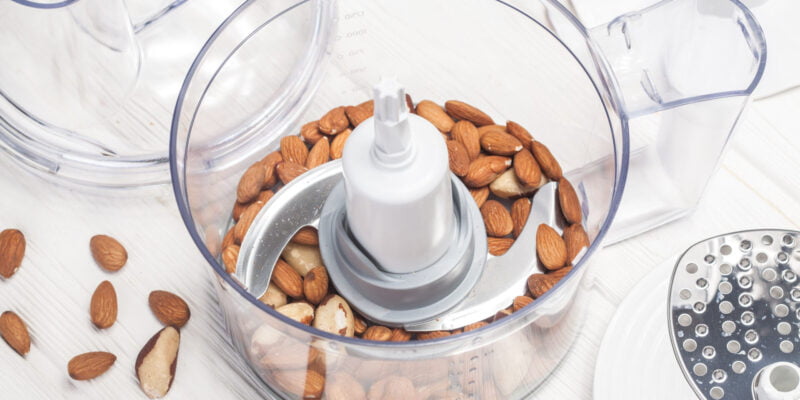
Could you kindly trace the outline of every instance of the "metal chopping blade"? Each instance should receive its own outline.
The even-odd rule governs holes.
[[[678,259],[673,273],[669,296],[669,325],[673,349],[685,376],[700,399],[754,399],[761,370],[786,362],[796,365],[800,364],[800,251],[800,232],[781,230],[752,230],[717,236],[695,244]]]

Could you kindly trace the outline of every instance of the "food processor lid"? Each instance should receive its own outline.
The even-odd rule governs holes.
[[[78,0],[16,0],[0,3],[0,58],[4,60],[0,68],[0,148],[29,169],[60,184],[88,188],[129,188],[169,183],[168,147],[171,116],[181,83],[196,54],[215,27],[238,5],[238,1],[214,2],[213,7],[201,0],[182,5],[185,0],[165,0],[151,4],[159,10],[128,9],[124,1]],[[191,21],[192,30],[184,29],[187,21]]]

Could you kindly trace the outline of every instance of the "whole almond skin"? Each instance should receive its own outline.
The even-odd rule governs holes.
[[[506,131],[512,135],[519,140],[526,149],[529,149],[533,138],[531,134],[523,127],[517,123],[512,121],[507,121],[506,126]]]
[[[523,149],[514,155],[513,164],[517,177],[522,184],[526,186],[535,186],[539,184],[542,179],[542,172],[538,163],[532,154],[527,149]]]
[[[373,116],[373,111],[372,107],[360,106],[349,106],[345,108],[345,112],[350,123],[353,127],[357,127],[359,125],[365,120]]]
[[[280,142],[281,155],[282,155],[284,162],[291,162],[302,165],[305,165],[309,151],[305,144],[299,136],[290,135],[282,138]]]
[[[445,103],[445,107],[448,114],[459,120],[466,120],[472,122],[477,126],[490,125],[495,123],[487,114],[475,107],[463,102],[454,100],[450,100]]]
[[[543,172],[550,180],[558,180],[562,177],[563,173],[560,165],[547,147],[538,141],[533,141],[531,144],[531,151]]]
[[[322,117],[319,121],[319,127],[320,131],[328,135],[336,135],[342,132],[348,128],[350,124],[350,122],[345,113],[345,107],[341,106],[331,110]]]
[[[471,195],[479,208],[482,207],[488,198],[490,191],[488,187],[485,186],[480,188],[474,189],[469,189]]]
[[[488,249],[489,253],[495,256],[500,256],[506,253],[514,243],[514,239],[510,238],[504,238],[488,237]]]
[[[531,211],[532,204],[529,198],[519,198],[511,205],[511,216],[513,223],[513,229],[512,233],[515,238],[518,237],[524,228]]]
[[[568,180],[563,178],[558,181],[558,186],[557,190],[562,213],[567,221],[571,224],[580,224],[582,221],[582,212],[580,202],[574,188]]]
[[[278,176],[280,180],[283,184],[287,184],[296,178],[304,173],[308,170],[304,165],[288,161],[284,161],[276,166],[276,171]]]
[[[256,201],[248,206],[246,210],[242,214],[234,227],[234,242],[237,244],[241,244],[252,223],[259,212],[264,205],[264,202]]]
[[[302,228],[292,237],[291,242],[294,243],[304,245],[319,245],[318,233],[317,229],[311,226],[307,226]]]
[[[531,298],[526,296],[516,296],[513,303],[513,308],[514,312],[518,311],[526,306],[535,300]]]
[[[488,323],[484,321],[480,321],[480,322],[473,323],[466,326],[463,329],[464,332],[467,332],[481,328],[488,325]]]
[[[67,368],[69,376],[75,380],[88,380],[96,378],[104,373],[113,366],[116,360],[116,356],[111,353],[98,351],[81,354],[72,358],[69,362]]]
[[[437,104],[428,100],[423,100],[416,105],[416,113],[430,122],[442,133],[449,133],[453,127],[455,123],[451,117]]]
[[[450,170],[457,176],[462,177],[466,175],[469,169],[470,162],[470,158],[465,147],[460,142],[453,140],[447,140],[446,142],[448,153]]]
[[[264,157],[261,161],[261,163],[264,168],[265,174],[264,183],[261,189],[270,189],[277,183],[277,179],[276,166],[283,161],[283,157],[279,151],[273,151],[273,152]]]
[[[307,273],[303,279],[303,290],[306,300],[315,305],[320,303],[328,293],[329,281],[327,270],[323,265],[318,267],[314,268]]]
[[[243,212],[248,208],[251,203],[241,203],[237,201],[236,201],[232,210],[231,214],[234,221],[234,222],[238,222]]]
[[[0,316],[0,334],[10,347],[16,351],[19,355],[24,356],[28,353],[30,349],[31,340],[26,326],[22,319],[15,313],[11,311],[5,311]]]
[[[319,121],[313,121],[303,125],[300,131],[300,135],[305,142],[313,146],[315,144],[320,140],[325,137],[319,129]]]
[[[467,175],[464,178],[464,182],[468,187],[475,188],[486,186],[493,181],[511,165],[511,161],[508,157],[496,156],[481,157],[471,162]]]
[[[480,209],[483,218],[488,236],[501,237],[511,234],[513,227],[513,223],[510,215],[507,209],[502,204],[495,200],[488,200]]]
[[[263,190],[261,191],[255,201],[259,201],[265,203],[265,204],[273,197],[275,193],[271,190],[267,189],[268,190]]]
[[[255,199],[261,191],[265,178],[265,169],[261,163],[256,163],[248,168],[242,176],[239,181],[236,194],[238,203],[248,203]]]
[[[334,138],[331,144],[330,153],[331,159],[339,159],[342,157],[345,145],[347,140],[352,132],[350,129],[346,129]]]
[[[533,274],[528,278],[527,283],[529,289],[534,298],[538,298],[545,294],[548,291],[558,282],[559,278],[552,276],[548,274],[544,274],[536,273],[538,274]]]
[[[330,145],[327,137],[324,137],[316,143],[309,152],[305,165],[309,170],[321,165],[329,161],[330,157]]]
[[[480,136],[476,127],[469,121],[462,120],[453,125],[451,132],[453,139],[461,143],[467,151],[470,160],[475,160],[479,156],[481,151]]]
[[[222,250],[223,249],[230,245],[234,244],[235,241],[234,236],[234,227],[231,227],[228,231],[223,238],[221,246]]]
[[[236,272],[236,269],[240,248],[241,247],[235,244],[230,244],[224,248],[222,254],[221,258],[224,266],[228,274],[232,274]]]
[[[93,323],[98,329],[105,329],[111,327],[116,321],[118,311],[117,298],[114,287],[107,279],[99,284],[92,296],[90,304],[90,316]]]
[[[128,256],[126,249],[115,239],[106,235],[96,235],[90,239],[90,249],[95,260],[101,267],[109,271],[117,271],[123,267],[127,262]]]
[[[402,328],[394,328],[390,337],[388,341],[395,342],[406,342],[411,340],[412,334],[404,329]]]
[[[551,270],[556,270],[566,265],[567,261],[567,252],[565,242],[557,232],[551,226],[544,224],[540,224],[537,230],[536,239],[536,248],[538,257],[546,269]]]
[[[26,246],[26,240],[23,233],[16,229],[7,229],[0,232],[0,276],[6,279],[10,279],[19,268],[24,257]]]
[[[303,279],[298,272],[283,260],[279,259],[275,265],[271,279],[275,285],[290,297],[299,298],[303,296]]]
[[[588,248],[590,244],[588,236],[583,227],[579,224],[573,224],[564,229],[563,237],[565,241],[567,252],[567,259],[569,263],[574,263],[575,258],[584,247]]]
[[[157,290],[150,293],[148,300],[151,310],[156,317],[162,324],[179,328],[183,327],[188,321],[191,315],[188,304],[179,296],[167,291]]]
[[[451,335],[450,332],[446,331],[433,331],[429,332],[423,332],[417,333],[417,339],[420,340],[428,340],[446,337]]]
[[[508,133],[505,126],[493,124],[494,125],[486,125],[478,127],[477,129],[479,136],[480,137],[481,137],[487,133],[492,131],[496,131],[502,133]]]
[[[368,326],[365,320],[362,318],[356,315],[354,315],[354,334],[358,336],[362,335],[366,330]]]
[[[487,152],[491,154],[505,156],[511,156],[523,149],[522,144],[515,138],[511,135],[503,132],[495,131],[490,131],[480,137],[480,143],[482,148]]]
[[[368,328],[363,334],[362,339],[368,340],[379,341],[389,341],[392,335],[392,330],[384,326],[375,325]]]
[[[138,354],[135,365],[136,374],[141,388],[146,395],[152,399],[164,397],[169,391],[174,380],[180,343],[180,332],[172,326],[167,326],[151,337]]]

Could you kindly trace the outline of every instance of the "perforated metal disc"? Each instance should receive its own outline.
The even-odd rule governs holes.
[[[672,344],[684,374],[699,397],[703,399],[752,399],[752,385],[754,377],[765,366],[781,361],[800,363],[800,251],[798,247],[799,233],[795,231],[773,230],[752,230],[717,236],[695,244],[679,258],[673,273],[669,298],[669,321]]]

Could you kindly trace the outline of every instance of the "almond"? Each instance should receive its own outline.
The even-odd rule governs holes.
[[[467,175],[464,178],[464,182],[468,187],[477,188],[486,186],[492,182],[502,173],[506,171],[511,164],[511,160],[507,157],[495,156],[481,157],[471,162]]]
[[[513,223],[513,228],[512,232],[514,237],[518,237],[524,228],[531,211],[532,204],[529,198],[520,198],[513,203],[511,207],[511,216]]]
[[[536,247],[538,258],[546,269],[551,270],[556,270],[566,265],[567,261],[567,252],[565,242],[557,232],[551,227],[545,224],[540,224],[537,230],[536,239]]]
[[[384,326],[375,325],[368,328],[363,334],[362,339],[376,341],[389,341],[392,336],[392,331],[388,328]]]
[[[330,376],[325,387],[325,396],[326,400],[367,400],[366,394],[361,384],[354,378],[349,373],[339,372]]]
[[[250,204],[242,214],[234,227],[234,240],[236,244],[241,244],[252,223],[264,205],[264,202],[257,201]]]
[[[320,244],[319,243],[318,233],[317,229],[311,226],[307,226],[302,228],[292,237],[291,242],[296,244],[307,245],[311,245],[315,246]]]
[[[286,294],[282,292],[279,288],[272,283],[269,283],[266,292],[258,299],[263,303],[275,309],[284,305],[287,304],[287,298]]]
[[[402,328],[394,328],[388,341],[395,342],[405,342],[410,341],[412,337],[411,333]]]
[[[563,178],[558,181],[558,195],[562,213],[567,221],[572,224],[580,224],[582,221],[582,214],[581,205],[577,195],[572,185],[566,178]]]
[[[567,266],[559,269],[555,271],[550,271],[547,275],[555,278],[559,280],[565,277],[571,271],[573,267],[570,265]]]
[[[280,289],[289,296],[295,298],[299,298],[303,296],[303,281],[301,276],[288,264],[284,260],[280,259],[276,262],[271,278],[272,282]]]
[[[5,311],[0,316],[0,334],[10,347],[16,351],[19,355],[24,356],[30,351],[31,340],[26,326],[22,319],[15,313],[11,311]]]
[[[279,151],[274,151],[262,159],[261,163],[264,168],[265,173],[264,177],[264,181],[262,189],[269,189],[273,187],[277,182],[276,166],[284,160]]]
[[[109,271],[117,271],[123,267],[127,261],[128,255],[126,249],[115,239],[106,235],[96,235],[90,239],[90,249],[95,260],[101,267]]]
[[[548,291],[560,280],[556,277],[549,275],[537,273],[538,274],[533,274],[528,278],[527,283],[529,289],[534,298],[538,298],[545,294]]]
[[[560,165],[546,146],[536,140],[531,143],[531,151],[542,170],[547,177],[552,180],[559,180],[562,176],[562,170]]]
[[[305,144],[299,136],[284,136],[280,142],[280,150],[284,162],[290,162],[302,165],[305,165],[309,151]]]
[[[495,200],[488,200],[480,209],[483,218],[487,233],[489,236],[502,237],[511,233],[513,228],[513,223],[510,215],[507,209],[502,204]]]
[[[506,253],[514,243],[514,239],[510,238],[504,238],[488,237],[488,249],[489,253],[495,256],[500,256]]]
[[[497,131],[490,131],[480,137],[480,143],[482,148],[487,152],[495,155],[510,156],[515,154],[519,151],[523,149],[522,145],[516,138],[509,134]]]
[[[230,245],[234,244],[234,227],[231,227],[228,231],[223,238],[221,246],[223,249]]]
[[[353,127],[357,127],[359,125],[364,121],[369,118],[373,116],[373,110],[372,108],[357,106],[347,106],[345,110],[346,115],[350,122]]]
[[[241,203],[237,201],[234,204],[231,215],[235,223],[240,219],[242,213],[248,208],[251,203]]]
[[[532,186],[524,186],[519,180],[516,175],[515,168],[511,168],[498,176],[489,186],[492,193],[501,198],[508,199],[531,195],[540,185]]]
[[[485,202],[488,198],[490,192],[488,187],[484,186],[484,187],[476,189],[469,189],[471,195],[479,208],[482,207]]]
[[[323,265],[310,270],[305,276],[303,280],[303,289],[306,300],[313,304],[319,304],[328,293],[329,280],[326,268]]]
[[[308,170],[304,165],[291,162],[284,161],[276,166],[276,171],[278,176],[280,180],[283,184],[287,184],[296,178],[304,173]]]
[[[446,331],[432,331],[430,332],[425,332],[417,333],[417,339],[420,340],[429,340],[441,338],[446,337],[451,335],[450,332]]]
[[[515,154],[513,161],[513,165],[515,170],[516,175],[520,182],[525,186],[536,186],[542,181],[542,172],[537,161],[527,149],[524,149]]]
[[[577,255],[584,248],[588,248],[590,244],[588,236],[583,227],[579,224],[573,224],[564,229],[563,235],[567,251],[567,262],[574,263]]]
[[[250,166],[245,172],[240,179],[237,188],[237,202],[242,203],[249,203],[257,197],[261,190],[264,183],[265,175],[265,169],[261,163],[257,163]]]
[[[514,312],[518,311],[534,301],[535,300],[531,298],[526,296],[518,296],[514,298],[513,306],[513,310]]]
[[[348,337],[354,337],[354,316],[348,303],[341,297],[337,295],[329,295],[317,306],[316,315],[312,326],[323,331]]]
[[[153,313],[160,322],[165,325],[180,328],[186,324],[190,318],[191,313],[188,304],[179,296],[167,291],[159,290],[151,292],[149,296],[149,305]]]
[[[325,377],[318,372],[311,369],[305,369],[301,370],[292,370],[288,371],[282,370],[278,370],[274,372],[274,378],[281,388],[287,392],[298,398],[313,399],[321,398],[325,385]]]
[[[314,145],[320,140],[325,137],[319,129],[319,121],[314,121],[305,124],[301,127],[300,134],[303,140],[310,145]]]
[[[315,144],[310,151],[306,160],[305,166],[310,170],[319,166],[329,161],[330,157],[330,145],[327,137],[324,137]]]
[[[276,311],[284,315],[289,318],[306,325],[310,325],[315,316],[314,309],[310,304],[303,302],[298,302],[294,303],[290,303],[276,308]]]
[[[476,322],[463,327],[463,331],[466,332],[472,331],[483,327],[488,325],[488,323],[484,321],[479,321],[481,322]]]
[[[442,133],[449,133],[453,127],[455,123],[451,117],[437,104],[428,100],[424,100],[416,105],[416,113],[430,122]]]
[[[448,151],[450,170],[457,176],[462,177],[466,175],[469,169],[470,162],[470,158],[465,147],[460,142],[453,140],[447,140],[446,143]]]
[[[234,244],[224,247],[221,258],[226,271],[229,274],[235,274],[236,270],[240,246]]]
[[[348,129],[350,122],[345,113],[345,107],[341,106],[331,110],[322,117],[319,121],[319,128],[322,133],[329,135],[336,135]]]
[[[448,114],[457,119],[462,120],[466,120],[471,122],[478,126],[489,125],[494,124],[494,120],[485,113],[475,107],[460,101],[451,100],[445,103],[445,107]]]
[[[275,193],[271,190],[262,190],[259,194],[256,200],[262,202],[266,204],[274,195]]]
[[[507,121],[506,126],[506,131],[515,137],[527,149],[529,149],[533,138],[531,134],[523,127],[517,123],[512,121]]]
[[[26,246],[26,240],[23,233],[16,229],[7,229],[0,232],[0,276],[9,280],[19,268],[24,257]]]
[[[311,270],[316,267],[323,265],[322,257],[318,246],[312,246],[302,245],[290,242],[285,247],[281,254],[284,260],[296,271],[302,276],[304,276]]]
[[[152,399],[164,397],[170,389],[175,376],[178,355],[180,343],[180,332],[172,326],[167,326],[151,337],[138,354],[135,365],[136,374],[141,388],[146,395]]]
[[[106,352],[89,352],[73,357],[69,362],[67,368],[69,376],[75,380],[88,380],[96,378],[106,372],[116,362],[116,355]]]
[[[340,134],[335,137],[331,143],[330,154],[331,159],[339,159],[342,157],[344,149],[346,142],[352,132],[349,128]]]
[[[470,121],[460,121],[453,125],[451,132],[453,139],[461,143],[465,148],[469,156],[470,160],[474,160],[479,156],[481,151],[480,136],[475,126]]]
[[[102,282],[98,285],[91,298],[90,307],[90,316],[93,324],[100,329],[105,329],[111,327],[116,321],[118,311],[117,298],[114,286],[107,280]]]
[[[359,336],[363,334],[366,330],[368,326],[365,320],[356,314],[354,317],[354,334]]]
[[[507,132],[506,131],[506,127],[502,125],[498,125],[494,124],[496,125],[487,125],[478,127],[477,130],[479,137],[481,137],[487,133],[490,132],[494,131],[502,133],[509,133]]]

